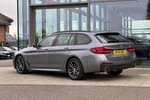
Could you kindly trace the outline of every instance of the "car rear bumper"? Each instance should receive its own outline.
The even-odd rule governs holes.
[[[105,72],[114,70],[123,69],[131,68],[135,67],[136,63],[136,61],[129,61],[131,62],[122,63],[118,64],[120,63],[112,63],[114,62],[110,63],[112,62],[108,63],[104,63],[100,65],[100,70],[101,72]]]
[[[84,62],[85,65],[83,66],[87,66],[85,68],[85,72],[96,72],[103,71],[101,72],[108,70],[124,69],[135,67],[136,59],[135,53],[131,53],[133,54],[130,54],[126,56],[113,56],[107,55],[109,56],[105,55],[96,55],[92,56],[90,60],[89,59],[85,61]]]
[[[130,68],[134,68],[136,64],[136,59],[132,59],[131,61],[131,59],[122,61],[107,61],[109,60],[105,61],[97,61],[93,59],[93,61],[90,61],[86,63],[84,63],[84,69],[85,73],[94,72],[105,72],[110,70],[125,69]]]

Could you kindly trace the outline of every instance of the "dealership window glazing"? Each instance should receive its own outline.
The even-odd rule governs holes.
[[[86,2],[91,6],[87,6],[81,7],[82,6],[70,7],[63,7],[63,8],[58,6],[54,8],[47,8],[49,7],[42,9],[35,9],[35,16],[36,17],[31,20],[35,20],[35,32],[33,33],[29,33],[29,24],[28,19],[29,17],[28,12],[29,4],[28,0],[17,0],[19,1],[18,5],[19,9],[19,36],[20,40],[28,40],[29,38],[29,34],[34,34],[38,41],[39,41],[43,38],[49,34],[53,32],[62,31],[72,31],[70,30],[88,31],[90,25],[90,30],[93,31],[104,32],[108,31],[119,32],[124,35],[127,36],[140,33],[144,34],[146,33],[150,33],[150,1],[148,0],[31,0],[31,6],[34,5],[62,4],[81,3]],[[19,46],[25,47],[28,43],[21,42]]]
[[[72,3],[83,2],[87,2],[89,0],[31,0],[31,4],[33,5],[40,4],[45,4],[58,3]]]
[[[29,37],[28,38],[29,34],[28,29],[28,25],[29,21],[28,23],[29,17],[28,19],[29,14],[28,11],[29,1],[27,0],[18,0],[18,29],[19,27],[18,35],[19,47],[21,47],[22,48],[27,46],[28,45],[28,41]]]

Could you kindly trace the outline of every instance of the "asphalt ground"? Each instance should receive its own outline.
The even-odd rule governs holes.
[[[13,66],[13,62],[10,58],[9,60],[5,59],[7,60],[0,60],[0,67],[12,67]]]
[[[0,100],[150,100],[150,88],[146,88],[128,87],[108,87],[90,86],[57,86],[53,85],[49,86],[38,85],[34,86],[23,86],[19,85],[21,86],[0,86]]]
[[[15,70],[12,65],[12,60],[3,60],[1,61],[0,62],[0,100],[150,100],[150,74],[149,63],[142,64],[137,66],[137,68],[134,68],[126,70],[121,76],[117,77],[115,77],[109,76],[104,73],[99,73],[92,75],[87,75],[86,79],[81,81],[73,81],[68,78],[66,74],[59,73],[53,72],[34,72],[29,74],[23,75],[17,74]]]
[[[136,68],[150,68],[150,59],[146,60],[148,59],[144,60],[141,60],[137,61],[137,65]]]
[[[0,85],[53,85],[74,86],[74,85],[79,86],[117,86],[136,87],[150,87],[150,69],[148,68],[132,68],[124,71],[121,75],[117,77],[109,76],[107,74],[103,73],[98,73],[91,75],[86,75],[86,77],[84,80],[80,81],[74,81],[70,80],[66,74],[54,72],[33,72],[29,74],[19,75],[21,74],[16,73],[16,71],[13,67],[12,62],[11,60],[5,60],[0,62]]]

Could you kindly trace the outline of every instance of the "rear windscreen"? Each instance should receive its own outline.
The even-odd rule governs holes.
[[[96,36],[99,41],[103,43],[110,43],[123,42],[129,42],[129,41],[126,37],[122,36],[119,34],[109,34],[105,33],[107,34],[97,34]]]

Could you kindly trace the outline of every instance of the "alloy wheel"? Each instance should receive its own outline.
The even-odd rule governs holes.
[[[68,64],[67,69],[68,74],[70,78],[74,80],[78,80],[83,78],[83,74],[84,74],[82,66],[79,60],[75,59],[71,59]]]
[[[17,56],[15,63],[16,69],[18,73],[23,74],[27,72],[26,66],[24,61],[23,57],[19,56],[18,58]]]

